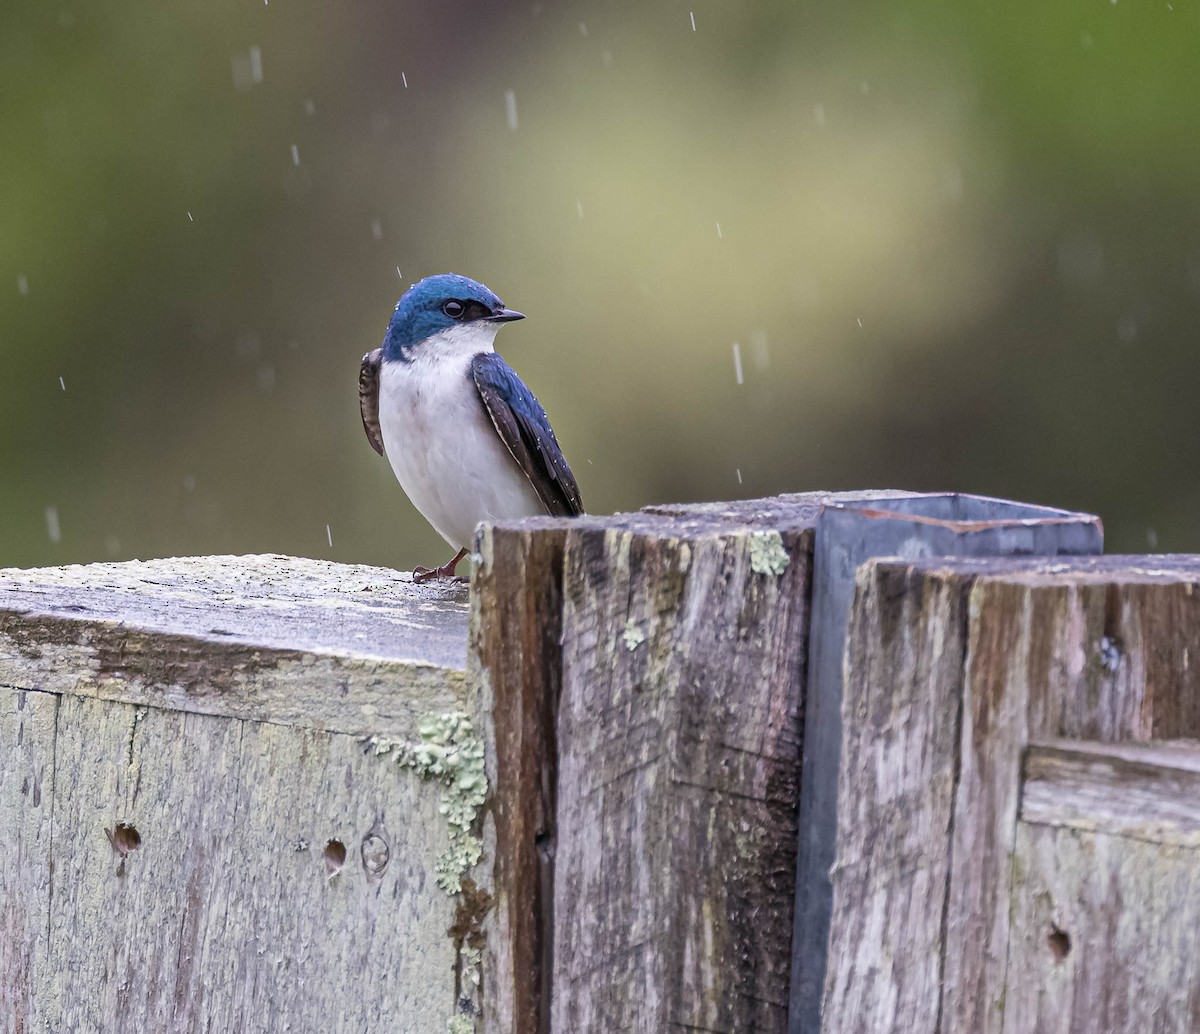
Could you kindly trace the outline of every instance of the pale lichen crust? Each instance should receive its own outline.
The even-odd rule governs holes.
[[[777,530],[755,532],[750,535],[750,559],[751,569],[754,573],[763,575],[780,576],[785,572],[790,562],[790,557],[783,544],[782,537]]]
[[[446,817],[450,830],[448,847],[439,855],[435,865],[437,885],[448,895],[460,893],[462,877],[482,858],[482,842],[472,829],[488,792],[483,743],[476,733],[468,716],[460,711],[424,716],[418,723],[419,742],[413,743],[400,742],[378,737],[368,737],[365,741],[377,756],[390,755],[400,766],[411,770],[423,779],[440,783],[442,787],[439,812]]]

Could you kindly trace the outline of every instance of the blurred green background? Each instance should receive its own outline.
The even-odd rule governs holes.
[[[979,492],[1100,512],[1112,551],[1200,550],[1195,321],[1200,298],[1200,16],[1195,2],[831,3],[762,2],[456,3],[187,0],[91,5],[7,2],[0,17],[0,564],[30,565],[175,554],[274,551],[407,567],[444,561],[449,550],[415,513],[361,432],[355,391],[359,356],[378,344],[400,291],[429,272],[456,271],[482,280],[531,318],[502,331],[497,346],[546,404],[591,511],[822,488],[896,487]]]

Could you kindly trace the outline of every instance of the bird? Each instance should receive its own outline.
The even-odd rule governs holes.
[[[388,460],[397,479],[414,506],[457,553],[447,564],[414,568],[413,580],[419,582],[446,578],[465,581],[454,572],[467,553],[478,523],[541,515],[578,516],[584,512],[579,488],[540,402],[494,348],[495,335],[504,324],[525,318],[523,313],[508,308],[489,288],[469,277],[448,273],[429,276],[412,285],[397,302],[380,347],[363,355],[359,378],[359,397],[363,428],[373,449]]]

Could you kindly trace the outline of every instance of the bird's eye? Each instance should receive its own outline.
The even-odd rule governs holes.
[[[460,302],[456,300],[447,300],[441,307],[444,314],[453,319],[460,319],[463,315],[465,311],[464,305]]]

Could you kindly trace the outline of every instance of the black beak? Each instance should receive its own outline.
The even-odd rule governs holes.
[[[490,316],[485,317],[486,321],[499,323],[524,319],[525,315],[518,311],[505,308],[493,312]]]

